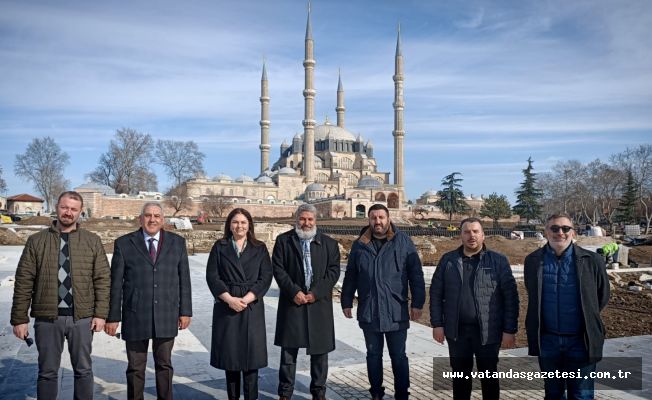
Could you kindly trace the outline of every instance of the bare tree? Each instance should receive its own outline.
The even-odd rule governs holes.
[[[340,215],[344,213],[346,209],[346,207],[342,204],[335,204],[333,207],[333,212],[334,212],[336,217],[340,218]]]
[[[225,197],[221,195],[210,195],[205,197],[203,203],[203,210],[210,216],[223,217],[226,212],[231,209],[232,203]]]
[[[56,203],[56,199],[61,190],[69,185],[68,181],[64,179],[63,172],[65,168],[69,163],[69,157],[67,153],[63,152],[57,143],[50,137],[43,138],[35,138],[28,146],[25,153],[16,155],[14,166],[14,171],[17,176],[24,178],[32,182],[36,191],[46,200],[48,209],[52,209]]]
[[[609,225],[613,224],[616,213],[618,204],[618,200],[621,194],[624,180],[626,178],[625,171],[617,169],[610,165],[604,163],[598,159],[596,159],[585,166],[587,193],[585,199],[586,203],[593,202],[590,206],[585,207],[585,216],[588,222],[594,225],[597,224],[602,220],[606,220]]]
[[[633,149],[627,148],[626,150],[611,157],[612,163],[620,169],[627,171],[631,171],[638,191],[638,200],[640,207],[640,215],[646,219],[646,233],[649,233],[652,222],[652,184],[652,144],[645,144]]]
[[[7,190],[7,186],[6,182],[2,176],[3,174],[3,170],[1,165],[0,167],[0,193],[5,193]]]
[[[203,167],[203,161],[205,156],[194,141],[187,141],[157,140],[155,155],[158,163],[164,167],[169,177],[173,179],[175,188],[187,180],[196,175],[204,172]]]
[[[149,166],[153,161],[152,152],[153,140],[149,134],[145,134],[129,128],[117,129],[115,137],[110,143],[108,151],[100,156],[99,165],[88,176],[92,181],[112,187],[118,193],[136,194],[140,191],[157,191],[157,180],[155,174],[151,172]]]
[[[188,196],[187,188],[185,184],[183,184],[170,189],[166,194],[166,198],[164,201],[164,203],[175,210],[172,216],[176,216],[180,212],[184,210],[190,210],[192,206],[192,200]]]

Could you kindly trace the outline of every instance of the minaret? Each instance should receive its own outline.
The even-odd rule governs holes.
[[[270,125],[269,110],[269,104],[270,100],[267,75],[265,62],[264,61],[263,66],[261,82],[261,95],[260,99],[261,105],[261,118],[260,122],[261,130],[261,143],[259,147],[261,152],[261,162],[260,169],[261,175],[265,170],[269,169],[269,152],[271,147],[269,143],[269,129]]]
[[[314,79],[314,69],[315,65],[314,54],[314,44],[311,31],[310,11],[310,2],[308,5],[308,14],[305,41],[305,57],[303,64],[305,71],[305,87],[303,92],[305,108],[303,124],[304,128],[304,142],[303,171],[306,183],[312,183],[314,180],[314,128],[316,123],[314,117],[314,101],[316,92],[313,85]]]
[[[400,23],[398,27],[395,61],[395,73],[393,77],[395,90],[393,106],[394,110],[394,129],[392,133],[394,137],[394,183],[401,192],[404,188],[404,169],[403,144],[405,131],[403,125],[403,112],[404,108],[403,91],[403,82],[404,78],[403,71],[403,59],[401,50],[400,31]]]
[[[337,102],[336,110],[337,118],[337,126],[343,128],[344,128],[344,118],[345,114],[344,97],[344,92],[341,77],[341,71],[339,71],[338,74]]]

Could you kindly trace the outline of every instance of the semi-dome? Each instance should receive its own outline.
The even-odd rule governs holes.
[[[305,190],[306,192],[313,191],[325,191],[325,187],[321,184],[316,182],[308,185]]]
[[[382,184],[376,179],[372,176],[366,175],[358,181],[357,189],[358,188],[370,189],[377,188],[381,188]]]
[[[251,177],[246,175],[247,174],[243,174],[237,178],[236,181],[236,182],[243,183],[247,183],[252,182],[255,180]]]
[[[290,167],[284,167],[280,169],[279,168],[278,174],[281,175],[296,175],[296,170]]]
[[[425,196],[435,196],[437,195],[437,191],[436,191],[433,189],[427,191],[422,195]]]
[[[273,183],[273,179],[266,175],[260,175],[256,180],[257,183],[261,183],[264,184],[269,183]]]
[[[214,180],[217,181],[233,181],[233,180],[230,176],[221,173],[216,176],[215,176]]]
[[[107,185],[100,184],[92,182],[87,182],[75,188],[76,191],[81,192],[98,192],[104,195],[114,195],[116,194],[114,189]]]

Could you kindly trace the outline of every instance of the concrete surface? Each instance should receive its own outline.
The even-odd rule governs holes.
[[[209,356],[213,299],[205,281],[205,266],[208,254],[190,256],[194,314],[190,328],[181,332],[176,341],[173,356],[173,364],[175,369],[174,388],[176,399],[226,399],[224,372],[209,366]],[[344,319],[338,303],[334,303],[337,349],[328,356],[330,365],[327,398],[332,399],[369,399],[366,371],[364,338],[355,320]],[[0,398],[7,400],[36,398],[37,355],[36,346],[29,347],[14,337],[9,322],[13,286],[2,286],[0,290]],[[413,323],[409,331],[407,348],[410,362],[411,392],[414,399],[451,399],[453,392],[433,389],[432,357],[448,356],[447,346],[437,344],[431,339],[431,328]],[[94,336],[93,353],[96,399],[126,399],[126,384],[125,380],[126,358],[123,341],[100,333]],[[623,399],[652,398],[652,336],[609,339],[605,349],[606,356],[644,356],[644,392],[598,391],[596,399]],[[260,371],[260,399],[275,399],[279,359],[279,348],[273,345],[278,292],[274,282],[265,299],[269,366]],[[13,275],[23,246],[0,246],[0,279]],[[298,360],[295,399],[309,399],[309,358],[301,351]],[[71,399],[73,383],[72,370],[67,352],[64,350],[60,372],[60,399]],[[543,398],[543,391],[503,390],[501,394],[505,399]],[[151,355],[146,380],[146,399],[156,399],[156,394]],[[385,358],[385,384],[389,400],[393,394],[391,369],[387,352]],[[517,349],[501,353],[502,356],[522,355],[526,349]],[[479,391],[475,391],[473,399],[481,398]]]

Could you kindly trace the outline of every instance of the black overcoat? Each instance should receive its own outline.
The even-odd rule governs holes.
[[[309,354],[325,354],[335,349],[335,340],[332,298],[332,290],[339,277],[340,271],[340,254],[338,244],[334,239],[318,232],[311,243],[311,264],[313,272],[312,286],[306,289],[300,240],[293,229],[278,236],[274,248],[272,260],[274,276],[280,290],[277,313],[275,345],[290,348],[306,348]],[[317,297],[313,304],[296,305],[293,300],[298,291],[311,292]]]
[[[179,316],[192,316],[191,284],[185,239],[176,234],[162,230],[155,264],[150,258],[142,230],[138,230],[115,239],[111,268],[110,310],[107,322],[122,322],[121,338],[127,341],[143,340],[153,338],[166,338],[177,337]]]
[[[266,333],[263,297],[269,288],[272,280],[272,270],[269,252],[264,244],[255,246],[248,242],[239,259],[230,240],[220,239],[214,245],[209,256],[206,272],[206,280],[215,300],[212,323],[211,359],[209,364],[220,369],[234,371],[245,371],[267,367]],[[237,313],[218,297],[226,292],[235,297],[244,297],[250,291],[257,297],[246,309]]]

